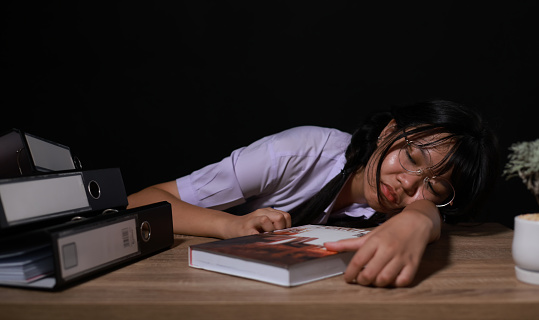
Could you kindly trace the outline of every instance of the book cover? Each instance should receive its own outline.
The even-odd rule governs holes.
[[[199,268],[286,286],[294,286],[340,274],[345,270],[353,252],[338,253],[326,250],[323,244],[327,242],[350,238],[360,237],[366,234],[368,230],[318,225],[306,225],[272,232],[194,245],[190,247],[189,262],[191,267]]]

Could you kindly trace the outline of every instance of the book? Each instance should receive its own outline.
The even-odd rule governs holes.
[[[53,222],[54,219],[79,216],[108,209],[125,209],[128,203],[121,173],[118,168],[92,170],[59,172],[5,179],[0,179],[0,236],[4,234],[15,227],[27,227],[32,224]]]
[[[0,238],[0,285],[45,290],[59,290],[78,283],[97,275],[107,272],[170,248],[174,241],[171,205],[167,202],[160,202],[140,207],[114,212],[28,231],[7,237]]]
[[[247,278],[288,287],[300,285],[338,275],[344,272],[354,252],[333,252],[325,249],[324,243],[344,239],[361,237],[370,231],[362,229],[315,225],[306,225],[276,231],[217,241],[189,246],[189,265],[192,267]]]

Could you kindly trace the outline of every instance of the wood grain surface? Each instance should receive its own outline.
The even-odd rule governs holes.
[[[444,226],[442,238],[427,248],[414,284],[407,288],[376,288],[345,284],[342,275],[293,288],[286,288],[255,281],[188,267],[188,245],[215,240],[213,239],[176,235],[174,248],[106,274],[60,292],[45,292],[11,288],[0,288],[0,314],[2,319],[246,319],[328,319],[349,317],[357,319],[539,319],[539,287],[516,280],[511,252],[513,231],[499,224]]]

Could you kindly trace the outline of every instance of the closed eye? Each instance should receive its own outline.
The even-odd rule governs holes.
[[[407,149],[406,152],[406,156],[409,162],[412,164],[417,166],[417,163],[409,151],[409,149]]]
[[[441,197],[441,193],[440,195],[433,187],[432,183],[426,178],[425,182],[427,190],[434,195],[438,197]]]

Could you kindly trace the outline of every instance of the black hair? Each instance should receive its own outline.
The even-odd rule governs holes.
[[[437,175],[453,169],[450,179],[456,191],[456,196],[452,205],[439,208],[440,212],[449,220],[454,221],[458,218],[469,218],[478,212],[499,175],[499,149],[496,137],[478,112],[455,102],[440,100],[433,100],[395,108],[388,112],[377,113],[367,118],[352,135],[350,143],[345,153],[346,163],[342,171],[323,187],[319,192],[299,206],[291,211],[293,226],[311,223],[323,213],[340,191],[350,175],[361,169],[367,170],[367,163],[378,147],[378,137],[391,120],[395,120],[394,132],[389,138],[389,142],[382,146],[376,166],[376,181],[379,200],[381,196],[379,188],[380,170],[384,158],[396,141],[410,134],[426,134],[443,133],[442,138],[432,143],[440,143],[450,140],[453,144],[446,157],[436,168]]]

